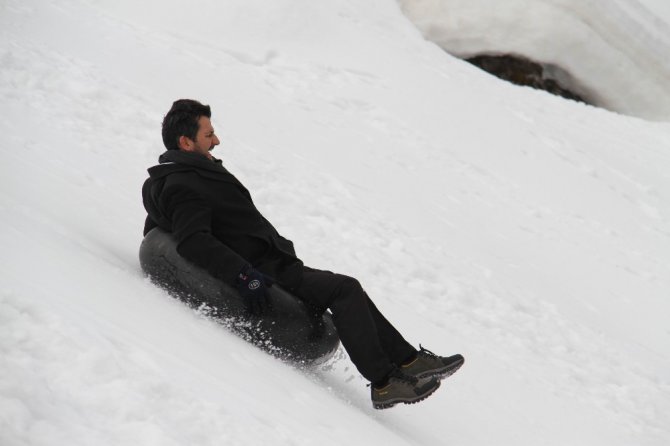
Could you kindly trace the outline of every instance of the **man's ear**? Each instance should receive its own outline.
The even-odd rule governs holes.
[[[179,137],[178,141],[178,145],[181,150],[190,151],[192,151],[194,146],[194,142],[189,138],[183,135]]]

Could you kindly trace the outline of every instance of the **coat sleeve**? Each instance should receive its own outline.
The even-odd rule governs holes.
[[[183,257],[208,271],[211,275],[220,279],[229,284],[234,285],[241,270],[249,263],[213,235],[211,226],[212,216],[211,208],[197,192],[183,185],[178,185],[165,190],[163,196],[168,197],[164,203],[165,213],[172,225],[172,232],[177,242],[177,252]]]

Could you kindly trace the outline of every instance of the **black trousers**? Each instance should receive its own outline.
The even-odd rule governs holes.
[[[324,312],[327,308],[332,312],[334,323],[343,346],[351,360],[363,377],[373,383],[382,380],[392,369],[413,355],[416,351],[380,312],[365,292],[359,282],[354,278],[330,272],[304,267],[302,283],[292,290],[295,295],[301,299],[316,312]]]

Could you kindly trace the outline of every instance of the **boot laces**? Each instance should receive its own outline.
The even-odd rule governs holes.
[[[421,354],[434,358],[439,358],[439,356],[431,351],[427,349],[426,349],[420,344],[419,343],[420,349],[421,350],[417,353]]]

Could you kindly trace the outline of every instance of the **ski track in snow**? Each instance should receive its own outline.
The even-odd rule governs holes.
[[[670,371],[667,291],[670,285],[668,212],[670,177],[670,126],[616,115],[495,81],[423,41],[392,2],[377,1],[364,5],[345,0],[298,6],[291,2],[199,2],[211,13],[200,35],[170,30],[170,24],[192,19],[199,9],[162,8],[149,16],[146,5],[69,0],[45,4],[9,0],[0,7],[0,111],[0,130],[7,136],[0,176],[0,250],[3,254],[0,295],[0,443],[9,445],[70,444],[369,444],[665,444],[670,437]],[[190,95],[210,102],[223,144],[215,153],[249,187],[259,208],[295,245],[308,265],[357,276],[387,316],[412,340],[440,353],[464,352],[467,365],[425,403],[381,412],[370,409],[368,389],[343,352],[327,365],[305,372],[272,359],[171,299],[142,277],[136,256],[144,214],[138,193],[146,171],[160,152],[159,124],[170,101]]]

